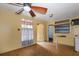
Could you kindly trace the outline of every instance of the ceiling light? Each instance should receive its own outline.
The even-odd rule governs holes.
[[[32,9],[28,6],[25,6],[24,9],[24,10],[28,12]]]
[[[53,17],[53,13],[48,16]]]

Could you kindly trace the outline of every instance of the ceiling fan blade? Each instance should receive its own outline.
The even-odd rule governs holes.
[[[22,8],[16,12],[16,14],[20,14],[25,10]]]
[[[8,4],[20,7],[22,7],[24,6],[20,3],[8,3]]]
[[[34,12],[31,10],[29,12],[32,17],[35,17],[36,16]]]
[[[31,6],[32,9],[40,13],[45,14],[46,14],[47,10],[48,9],[43,7],[37,6]]]

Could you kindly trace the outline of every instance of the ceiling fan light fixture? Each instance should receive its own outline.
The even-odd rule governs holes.
[[[28,6],[25,6],[24,9],[24,10],[28,12],[32,9]]]

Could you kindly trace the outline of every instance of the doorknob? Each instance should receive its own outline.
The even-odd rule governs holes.
[[[19,31],[20,31],[20,28],[16,29]]]

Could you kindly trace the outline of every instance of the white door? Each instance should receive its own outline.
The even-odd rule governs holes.
[[[44,25],[43,24],[39,24],[38,26],[37,24],[37,41],[40,42],[44,42],[45,41],[44,37],[44,33],[45,29],[44,31]]]

